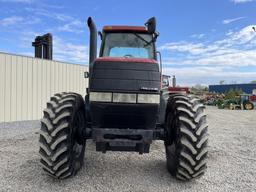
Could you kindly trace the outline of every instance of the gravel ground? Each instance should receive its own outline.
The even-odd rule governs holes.
[[[230,191],[234,192],[239,191],[256,191],[256,111],[237,111],[219,110],[213,107],[207,107],[210,137],[208,170],[204,177],[197,180],[189,182],[181,182],[176,180],[170,176],[166,169],[165,162],[166,164],[164,148],[162,142],[155,142],[152,146],[151,153],[143,155],[131,153],[108,152],[105,155],[96,151],[94,146],[90,141],[87,146],[85,161],[85,167],[73,178],[61,181],[53,179],[46,175],[41,169],[39,164],[38,147],[38,138],[39,122],[37,121],[10,123],[0,123],[0,191],[42,191],[46,192],[51,191],[154,191],[215,191]]]

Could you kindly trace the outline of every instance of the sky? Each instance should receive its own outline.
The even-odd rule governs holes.
[[[146,0],[131,0],[127,1],[117,0],[77,0],[73,1],[63,0],[0,0],[0,52],[14,53],[24,55],[33,56],[34,50],[31,44],[35,37],[49,32],[53,34],[53,59],[57,60],[86,65],[88,64],[89,44],[89,33],[86,21],[89,16],[92,16],[99,31],[105,25],[132,25],[136,26],[143,25],[150,17],[155,16],[157,20],[157,29],[160,33],[157,44],[157,49],[162,52],[163,62],[163,70],[165,74],[172,75],[176,75],[178,84],[184,86],[218,84],[223,80],[227,83],[248,83],[256,79],[256,32],[253,31],[252,27],[256,26],[256,0]]]

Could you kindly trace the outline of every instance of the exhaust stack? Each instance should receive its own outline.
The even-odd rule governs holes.
[[[172,86],[175,87],[176,87],[176,79],[175,75],[173,75],[172,80]]]
[[[90,16],[87,21],[88,26],[90,30],[90,42],[89,59],[89,72],[91,72],[92,62],[96,59],[97,55],[97,29],[95,24],[92,18]]]

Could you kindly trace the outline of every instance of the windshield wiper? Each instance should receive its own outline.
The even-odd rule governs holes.
[[[153,38],[152,40],[148,42],[143,46],[146,47],[155,41],[154,40]]]
[[[145,45],[144,43],[144,47],[145,47],[152,43],[154,41],[148,41],[146,40],[142,37],[136,33],[131,33],[133,34],[140,39],[146,43]]]

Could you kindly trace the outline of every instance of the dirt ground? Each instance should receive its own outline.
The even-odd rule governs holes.
[[[170,176],[166,169],[166,163],[164,147],[162,142],[155,142],[152,146],[151,153],[144,155],[140,155],[136,153],[130,153],[108,152],[105,155],[95,151],[95,146],[90,142],[87,143],[85,158],[85,166],[76,176],[70,179],[59,181],[51,178],[42,171],[39,163],[38,148],[38,131],[40,126],[38,121],[7,123],[0,123],[0,192],[11,191],[36,191],[40,192],[61,191],[187,191],[191,192],[206,191],[230,191],[235,192],[239,191],[248,192],[256,191],[256,110],[252,111],[239,111],[219,110],[214,107],[208,107],[206,111],[208,118],[210,139],[209,144],[209,157],[207,173],[201,178],[197,180],[189,182],[180,182]]]

